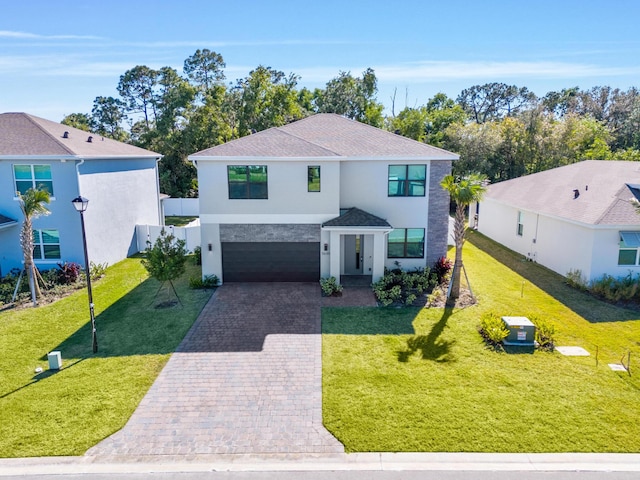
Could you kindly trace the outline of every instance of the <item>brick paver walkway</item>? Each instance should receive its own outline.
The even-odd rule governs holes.
[[[263,453],[341,453],[344,447],[323,427],[321,405],[321,354],[320,313],[322,302],[318,283],[260,283],[256,284],[227,284],[219,288],[124,428],[89,450],[86,455],[165,455]]]

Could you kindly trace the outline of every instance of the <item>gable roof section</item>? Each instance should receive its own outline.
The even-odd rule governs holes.
[[[7,227],[13,226],[18,224],[17,220],[12,219],[1,214],[0,215],[0,229]]]
[[[489,186],[485,198],[526,210],[592,225],[633,225],[640,224],[640,216],[636,212],[632,200],[634,196],[633,187],[640,182],[640,162],[588,160],[494,184]],[[578,192],[577,198],[573,190]]]
[[[457,160],[459,156],[453,153],[334,114],[316,114],[281,127],[275,127],[198,152],[189,156],[191,160],[216,157],[258,157],[281,158],[319,157],[362,157],[375,158],[379,157],[414,158],[441,160]]]
[[[74,156],[86,158],[100,158],[121,157],[125,158],[140,157],[160,157],[160,154],[121,142],[106,138],[65,125],[24,113],[2,113],[0,117],[0,157],[23,156]],[[68,132],[68,138],[64,138],[64,132]],[[87,140],[92,135],[92,143]]]
[[[390,224],[385,220],[381,218],[355,207],[350,209],[343,214],[335,218],[323,223],[322,227],[377,227],[392,228]]]

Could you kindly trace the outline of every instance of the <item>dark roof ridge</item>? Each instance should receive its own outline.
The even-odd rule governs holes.
[[[454,155],[459,157],[459,155],[454,152],[448,151],[442,148],[434,146],[425,142],[421,142],[408,137],[391,132],[381,127],[376,127],[372,125],[353,119],[346,117],[346,116],[334,113],[317,113],[304,118],[300,121],[303,121],[316,115],[330,115],[338,117],[348,121],[356,123],[366,128],[376,130],[379,134],[379,132],[383,132],[389,136],[399,137],[410,142],[429,147],[437,150],[447,155]]]
[[[330,153],[336,156],[342,156],[337,152],[332,150],[313,142],[311,142],[300,136],[289,132],[282,128],[288,125],[273,127],[280,132],[291,137],[302,141],[305,143],[313,146]],[[308,116],[298,121],[303,121],[312,116]],[[257,133],[265,132],[269,129],[259,132]]]
[[[75,155],[75,153],[71,150],[62,142],[57,138],[52,135],[46,130],[29,114],[25,112],[20,112],[24,116],[34,125],[48,137],[50,138],[60,145],[67,153],[71,155]]]
[[[618,201],[626,202],[627,203],[632,203],[627,200],[624,200],[620,198],[621,193],[626,189],[629,189],[629,185],[625,183],[617,192],[614,199],[604,211],[594,222],[595,225],[600,224],[603,219],[616,207]],[[630,191],[631,195],[634,194]]]

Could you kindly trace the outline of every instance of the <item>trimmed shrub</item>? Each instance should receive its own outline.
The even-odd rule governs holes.
[[[529,316],[530,321],[536,326],[535,339],[540,350],[553,351],[555,347],[555,325],[551,323],[533,316]]]
[[[322,291],[322,296],[338,296],[342,294],[343,289],[342,285],[338,284],[337,279],[333,277],[324,278],[320,279],[320,283]]]
[[[588,283],[581,270],[579,269],[574,270],[570,269],[566,276],[566,283],[571,286],[580,290],[587,290],[588,286]]]
[[[509,331],[506,327],[500,316],[492,312],[488,312],[482,315],[478,329],[480,334],[484,339],[486,343],[496,349],[502,349],[501,342],[509,335]]]
[[[411,305],[417,300],[418,296],[424,293],[430,293],[438,283],[436,274],[429,269],[419,269],[409,272],[404,271],[399,268],[392,269],[394,270],[385,269],[385,275],[371,286],[378,301],[384,306],[389,306],[393,304],[398,304]]]
[[[440,284],[444,282],[444,281],[451,271],[453,266],[453,262],[446,257],[440,257],[434,264],[432,270],[436,274],[437,278],[437,283]]]
[[[203,278],[192,276],[189,280],[189,285],[191,289],[208,289],[217,287],[219,284],[219,278],[215,275],[208,275]]]
[[[58,265],[59,269],[58,274],[58,284],[69,285],[77,282],[80,276],[82,270],[80,265],[74,262],[65,262],[61,264],[59,262]]]

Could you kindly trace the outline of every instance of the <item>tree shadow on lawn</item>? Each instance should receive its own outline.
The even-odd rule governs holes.
[[[418,335],[410,337],[407,341],[407,349],[402,351],[397,351],[398,361],[406,363],[412,355],[420,351],[420,357],[424,360],[430,360],[438,362],[448,362],[452,360],[449,354],[455,341],[450,341],[439,339],[446,326],[448,320],[453,312],[453,308],[444,308],[442,316],[438,322],[434,324],[430,331],[427,335]]]
[[[468,241],[476,247],[509,269],[515,272],[554,298],[580,316],[591,323],[630,321],[636,321],[640,319],[640,311],[607,303],[585,292],[580,291],[566,284],[562,276],[537,263],[527,261],[523,256],[501,245],[478,232],[474,231],[468,236]]]
[[[332,307],[322,309],[322,334],[348,335],[411,335],[415,333],[413,322],[421,309],[413,307]]]
[[[149,278],[142,282],[95,317],[96,331],[98,342],[98,352],[93,355],[90,318],[88,304],[86,314],[87,322],[57,346],[51,349],[60,351],[63,358],[107,357],[173,353],[197,317],[211,292],[181,288],[179,292],[183,303],[169,308],[154,308],[156,294],[159,284],[156,280]],[[99,309],[99,302],[94,295],[94,301]],[[81,296],[77,301],[83,301]]]

